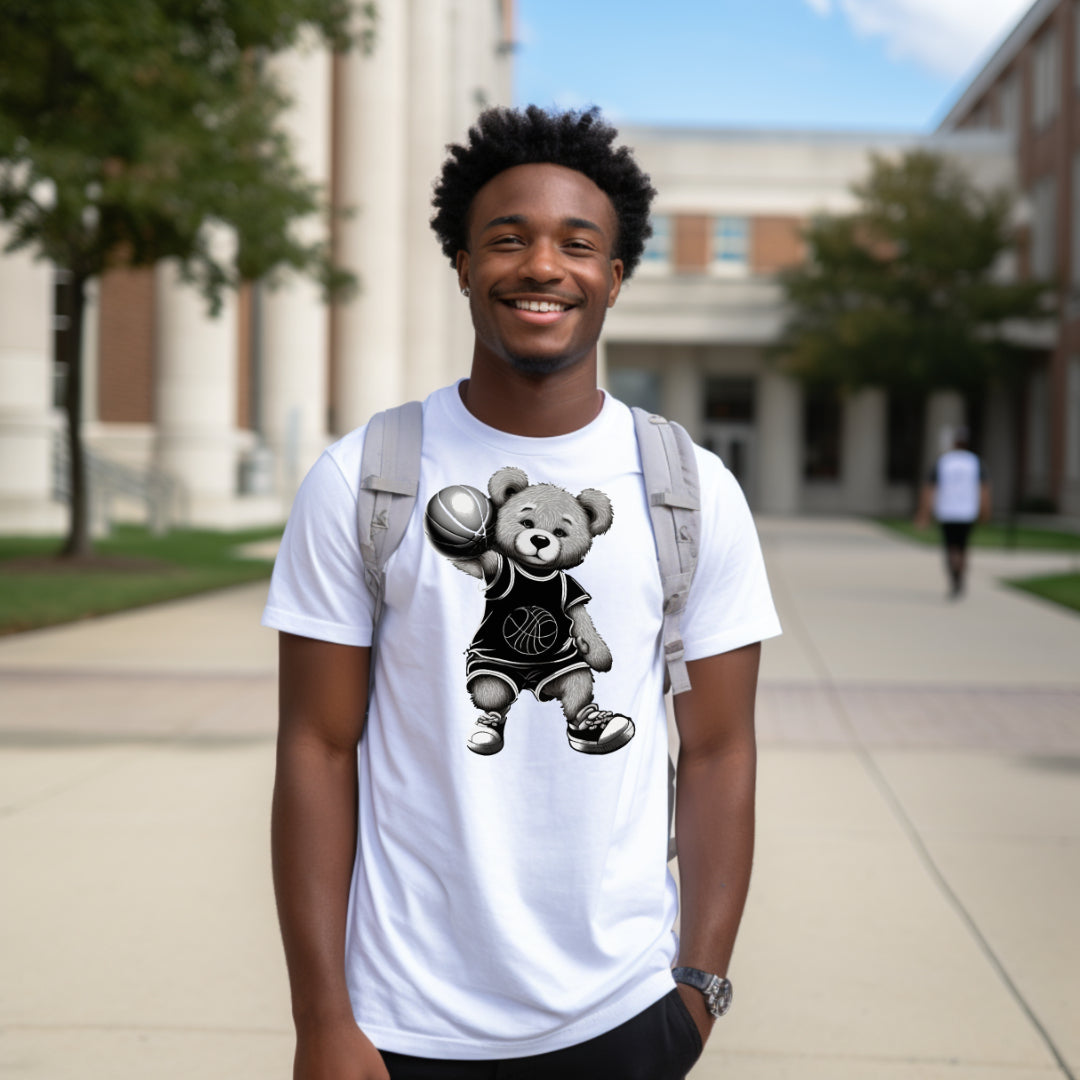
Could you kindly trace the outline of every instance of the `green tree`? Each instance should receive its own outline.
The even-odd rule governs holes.
[[[1008,324],[1046,317],[1050,283],[1007,280],[1000,271],[1002,258],[1014,244],[1010,194],[1004,191],[986,192],[976,187],[961,171],[938,155],[916,149],[895,162],[875,156],[868,180],[852,187],[860,205],[850,216],[820,216],[805,229],[806,263],[781,274],[790,314],[777,351],[786,369],[806,381],[853,391],[873,385],[914,400],[921,406],[930,391],[952,388],[975,400],[992,378],[1015,379],[1022,370],[1026,350],[1012,342]]]
[[[264,61],[313,33],[338,51],[368,42],[374,26],[374,5],[341,0],[23,0],[0,0],[0,217],[9,224],[8,251],[27,248],[67,272],[69,332],[63,335],[67,378],[66,402],[71,468],[71,526],[63,554],[89,553],[85,462],[80,436],[82,330],[86,283],[116,265],[145,266],[166,258],[180,259],[186,278],[199,286],[216,314],[225,289],[285,266],[321,278],[328,291],[347,287],[352,278],[332,265],[327,245],[300,241],[290,224],[326,209],[323,193],[302,175],[276,122],[289,100]],[[235,230],[236,258],[224,262],[212,248],[209,234],[216,223]]]

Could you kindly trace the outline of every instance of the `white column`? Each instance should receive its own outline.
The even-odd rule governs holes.
[[[447,130],[450,124],[451,104],[446,88],[450,77],[450,27],[446,0],[409,0],[408,109],[408,195],[406,213],[407,288],[405,292],[406,396],[421,399],[446,381],[452,344],[449,332],[450,305],[456,292],[456,276],[429,225],[433,184],[443,162]]]
[[[353,215],[339,226],[340,261],[360,277],[360,293],[338,311],[339,348],[339,425],[346,430],[366,422],[375,411],[401,402],[404,394],[404,338],[406,142],[406,10],[402,3],[380,4],[375,48],[368,57],[353,49],[342,61],[343,144],[341,148],[341,200]]]
[[[84,424],[95,425],[98,419],[99,374],[100,314],[100,277],[87,282],[84,289],[83,333],[82,342],[82,360],[83,374],[82,413]]]
[[[702,379],[695,360],[694,349],[690,346],[668,346],[665,350],[665,361],[662,371],[662,385],[661,390],[662,412],[665,417],[677,422],[686,428],[692,439],[699,442],[701,438],[702,390]]]
[[[775,370],[766,369],[760,377],[758,387],[758,473],[756,489],[757,503],[763,513],[794,515],[799,509],[801,461],[801,417],[802,389],[795,380]]]
[[[966,423],[966,413],[964,401],[960,394],[952,391],[939,391],[930,395],[926,408],[926,417],[924,455],[925,472],[937,457],[952,446],[952,441],[955,431]]]
[[[216,524],[237,492],[237,305],[235,293],[226,291],[221,312],[215,317],[209,316],[206,302],[196,288],[181,281],[175,260],[159,263],[156,269],[155,355],[157,366],[155,382],[156,464],[182,483],[186,498],[186,517],[191,524]],[[219,226],[214,230],[213,245],[219,259],[231,258],[235,242],[232,234]]]
[[[327,384],[328,314],[317,283],[289,272],[278,287],[261,290],[259,311],[260,325],[260,353],[259,414],[262,433],[275,458],[276,489],[290,500],[302,478],[328,442],[326,429],[328,388]],[[326,49],[310,43],[302,50],[295,50],[272,59],[274,70],[294,101],[282,119],[282,126],[292,144],[294,157],[309,180],[325,186],[329,177],[331,60]],[[316,241],[325,234],[327,223],[316,216],[296,226],[297,235],[305,241]]]
[[[0,255],[0,534],[62,532],[66,519],[65,507],[52,501],[52,447],[56,424],[52,410],[52,265],[32,259],[26,252]],[[6,230],[0,226],[0,249],[7,240]]]
[[[885,482],[886,429],[887,425],[886,396],[883,390],[874,388],[863,390],[845,400],[843,418],[841,474],[845,493],[845,504],[849,512],[863,514],[877,514],[882,510]]]

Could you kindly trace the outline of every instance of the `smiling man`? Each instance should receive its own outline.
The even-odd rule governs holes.
[[[650,182],[596,111],[551,114],[532,108],[487,111],[447,160],[435,191],[433,227],[467,297],[476,334],[470,377],[424,401],[420,487],[413,518],[386,568],[385,605],[376,631],[356,529],[363,427],[326,450],[297,495],[275,570],[264,621],[281,632],[278,767],[272,815],[275,883],[297,1029],[295,1080],[411,1080],[421,1078],[678,1078],[686,1075],[732,995],[727,970],[751,874],[755,768],[753,709],[761,640],[779,632],[752,520],[735,479],[715,456],[694,448],[701,489],[698,564],[680,627],[692,687],[674,698],[680,741],[676,819],[681,883],[681,936],[672,932],[679,898],[667,864],[667,728],[664,709],[663,602],[656,547],[631,412],[597,387],[596,349],[605,316],[640,259],[649,231]]]

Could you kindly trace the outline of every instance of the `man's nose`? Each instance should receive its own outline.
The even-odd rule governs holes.
[[[531,245],[520,267],[522,277],[539,282],[545,282],[559,279],[563,277],[563,272],[557,248],[553,243],[541,241]]]

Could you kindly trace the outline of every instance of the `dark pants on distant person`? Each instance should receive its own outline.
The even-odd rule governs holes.
[[[429,1059],[381,1051],[392,1080],[683,1080],[702,1052],[702,1043],[696,1023],[675,989],[669,994],[618,1027],[577,1045],[535,1056],[497,1060],[470,1060],[456,1061]]]
[[[941,523],[942,534],[945,548],[946,567],[950,582],[950,595],[956,598],[963,592],[966,569],[966,553],[973,522],[964,522],[950,521]]]

